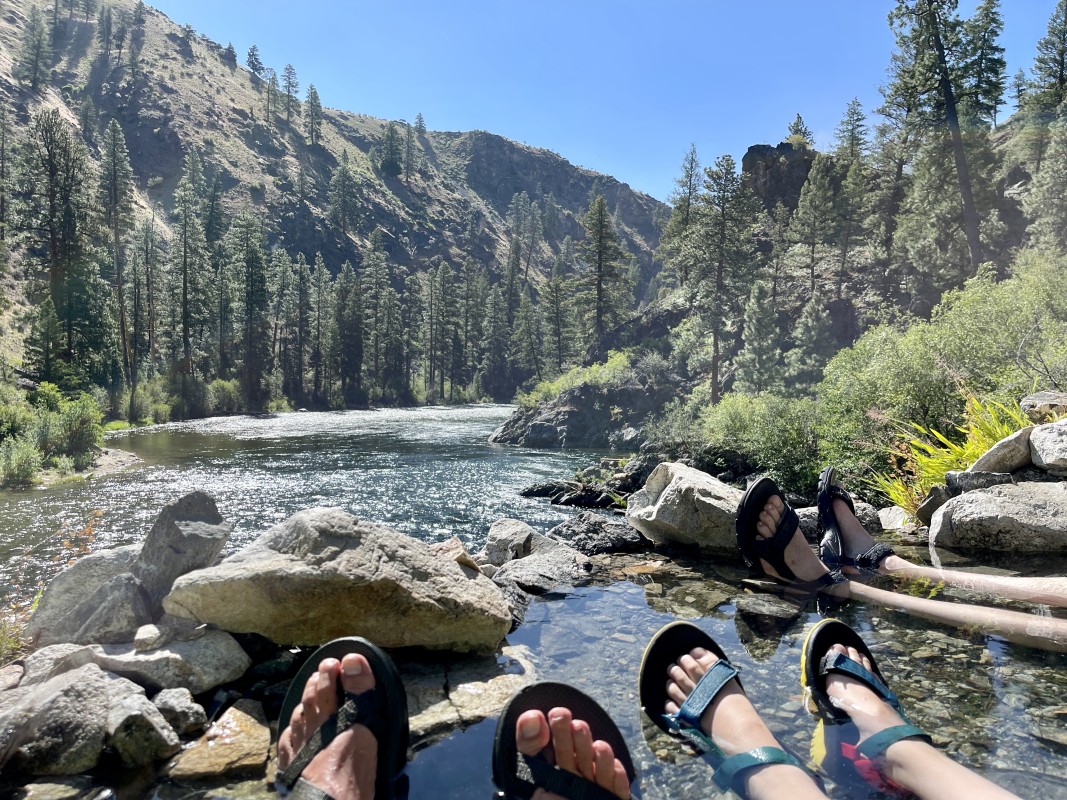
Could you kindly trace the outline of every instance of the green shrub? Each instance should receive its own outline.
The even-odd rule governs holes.
[[[525,407],[531,407],[540,402],[553,400],[566,390],[581,385],[603,386],[624,384],[634,378],[630,351],[610,351],[605,362],[585,367],[576,366],[552,380],[541,381],[528,393],[520,392],[516,399],[519,404]]]
[[[66,404],[60,412],[60,422],[63,438],[62,453],[72,458],[77,469],[84,469],[91,465],[97,451],[103,442],[103,437],[101,423],[102,413],[98,404],[91,396],[83,395],[77,399]]]
[[[152,398],[149,393],[145,389],[138,387],[137,391],[132,394],[132,403],[128,392],[125,398],[126,415],[128,420],[131,424],[143,424],[151,420],[152,414]]]
[[[236,413],[240,407],[240,386],[237,380],[225,380],[218,378],[207,386],[210,397],[211,413],[215,415],[223,415]]]
[[[52,383],[46,382],[42,382],[30,395],[30,401],[36,407],[47,411],[58,412],[64,399],[59,387]]]
[[[4,485],[17,487],[33,485],[43,461],[41,452],[37,448],[31,438],[23,436],[5,439],[0,445],[0,476]]]
[[[33,420],[26,434],[28,439],[33,442],[35,447],[46,461],[54,455],[62,451],[63,443],[63,432],[60,413],[56,412],[40,411]]]
[[[34,418],[32,409],[20,399],[13,399],[9,401],[4,398],[0,398],[0,441],[22,434],[32,426]]]
[[[913,435],[903,437],[890,448],[891,459],[902,463],[889,473],[877,473],[869,480],[869,484],[893,503],[913,514],[935,484],[944,483],[946,472],[966,469],[1000,440],[1031,424],[1021,410],[1010,408],[996,401],[983,401],[972,396],[966,400],[963,423],[955,427],[959,440],[952,439],[937,430],[912,424]]]

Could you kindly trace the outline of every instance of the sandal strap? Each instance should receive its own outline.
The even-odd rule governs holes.
[[[823,676],[833,673],[845,674],[862,682],[882,699],[899,711],[900,707],[899,700],[893,691],[889,689],[881,679],[845,654],[834,651],[828,651],[819,664],[819,674]]]
[[[779,520],[774,533],[771,537],[762,539],[756,538],[753,543],[754,548],[758,556],[769,562],[783,579],[796,582],[796,576],[786,563],[783,553],[800,525],[799,517],[795,511],[783,498],[784,512]]]
[[[728,661],[720,659],[701,677],[676,714],[664,715],[669,726],[674,730],[683,732],[687,729],[701,731],[700,720],[704,713],[727,683],[738,675],[739,671]],[[706,739],[703,733],[700,738]]]
[[[345,701],[335,713],[325,720],[300,749],[286,768],[278,772],[277,781],[288,789],[292,789],[303,771],[316,755],[323,751],[341,733],[358,724],[367,726],[380,742],[384,723],[381,715],[382,697],[376,687],[357,695],[345,693]]]
[[[288,800],[336,800],[331,795],[302,778],[299,778],[288,795]]]
[[[854,502],[848,492],[838,485],[833,483],[828,490],[831,499],[839,499],[845,502],[848,506],[851,512],[855,515],[855,507]]]
[[[887,557],[895,554],[894,550],[889,545],[882,543],[877,543],[869,549],[855,558],[843,557],[840,560],[843,565],[848,565],[853,566],[865,572],[872,573],[877,573],[878,567],[883,560]]]
[[[884,754],[891,745],[903,739],[912,738],[920,738],[928,743],[932,743],[931,737],[918,727],[910,724],[904,724],[885,729],[865,740],[856,747],[856,752],[865,757],[872,760]]]
[[[744,787],[740,783],[744,773],[749,770],[770,764],[786,764],[805,769],[797,758],[778,747],[764,746],[726,758],[715,770],[713,777],[714,782],[723,792],[732,788],[741,796],[745,797]]]
[[[561,769],[550,764],[542,756],[524,757],[536,786],[571,800],[618,800],[617,795],[579,775]]]

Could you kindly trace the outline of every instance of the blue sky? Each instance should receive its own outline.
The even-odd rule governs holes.
[[[157,0],[149,4],[222,44],[232,42],[243,65],[248,46],[256,43],[265,64],[280,71],[289,62],[296,68],[302,92],[313,82],[326,106],[389,119],[413,119],[419,111],[434,130],[486,130],[559,153],[572,162],[613,176],[665,201],[691,141],[706,165],[725,152],[740,158],[750,144],[779,142],[798,111],[815,134],[817,146],[828,146],[848,101],[857,96],[870,114],[876,107],[893,43],[886,19],[892,0],[451,0]],[[1009,76],[1031,65],[1037,40],[1043,35],[1057,0],[1002,0]],[[969,14],[976,0],[960,0],[961,13]]]

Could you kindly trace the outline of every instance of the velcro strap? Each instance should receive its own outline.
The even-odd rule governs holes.
[[[742,778],[744,772],[759,767],[772,764],[786,764],[803,768],[799,761],[792,755],[777,747],[765,746],[732,756],[723,761],[715,771],[713,778],[716,785],[724,791],[732,788],[743,797],[747,796],[743,786],[735,785],[738,780]]]
[[[869,570],[877,570],[878,566],[883,559],[894,554],[893,548],[883,543],[877,543],[865,552],[853,559],[853,563],[858,567]]]
[[[799,517],[791,506],[785,504],[784,512],[777,525],[774,535],[768,538],[756,538],[754,543],[758,552],[782,552],[799,526]]]
[[[873,759],[883,754],[893,744],[903,739],[912,738],[919,738],[930,743],[932,738],[921,729],[913,725],[905,724],[885,729],[865,740],[856,747],[857,752],[869,759]]]
[[[845,674],[862,682],[892,706],[899,709],[899,701],[896,695],[875,675],[847,655],[831,650],[823,658],[820,663],[819,674],[825,676],[831,673]]]
[[[842,488],[838,484],[834,484],[830,487],[829,492],[832,499],[839,499],[845,502],[854,515],[855,513],[855,508],[854,503],[850,495]]]
[[[719,659],[701,678],[675,715],[667,715],[672,728],[688,727],[700,730],[700,719],[717,695],[727,683],[738,675],[738,670],[726,660]]]
[[[287,796],[289,800],[335,800],[331,795],[302,778],[299,778],[292,790]]]
[[[533,779],[532,783],[536,786],[571,800],[618,800],[617,795],[581,776],[551,765],[540,756],[524,757]]]

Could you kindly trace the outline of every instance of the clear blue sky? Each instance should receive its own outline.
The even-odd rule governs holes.
[[[313,82],[326,106],[383,118],[412,120],[420,111],[431,130],[486,130],[557,152],[573,163],[611,175],[660,199],[667,199],[691,141],[706,165],[725,152],[740,158],[750,144],[780,142],[796,113],[801,113],[820,147],[827,146],[849,100],[857,96],[869,113],[876,107],[893,43],[886,19],[891,0],[401,0],[148,0],[168,16],[223,44],[232,42],[243,65],[248,47],[256,43],[264,63],[280,72],[287,62],[296,68],[302,92]],[[1057,0],[1002,0],[1009,79],[1019,67],[1031,68],[1036,41],[1043,35]],[[977,0],[960,0],[961,13],[969,14]]]

